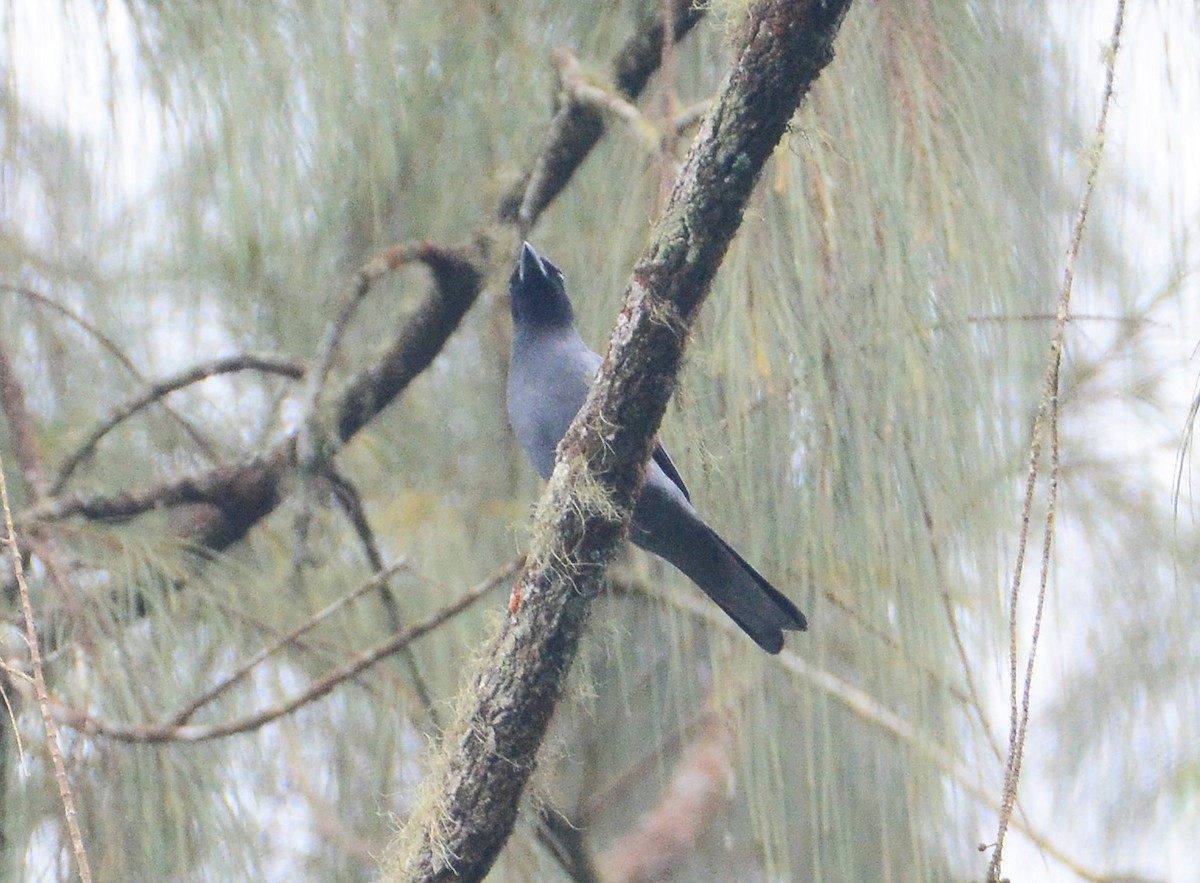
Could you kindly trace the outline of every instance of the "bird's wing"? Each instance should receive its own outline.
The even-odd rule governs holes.
[[[656,443],[652,458],[667,476],[678,488],[683,494],[690,503],[690,494],[681,476],[665,450],[660,443]]]

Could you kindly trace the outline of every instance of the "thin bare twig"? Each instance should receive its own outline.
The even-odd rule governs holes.
[[[1050,344],[1042,396],[1033,425],[1017,552],[1009,601],[1009,648],[1010,702],[1009,746],[996,838],[986,876],[988,883],[999,883],[1005,834],[1010,822],[1019,781],[1029,716],[1031,684],[1047,589],[1059,475],[1058,427],[1058,391],[1061,361],[1076,265],[1104,150],[1107,121],[1114,94],[1115,67],[1125,15],[1125,0],[1118,0],[1112,33],[1105,60],[1105,82],[1086,183],[1076,215],[1065,260],[1064,275],[1059,297],[1054,334]],[[1044,527],[1039,587],[1030,646],[1026,659],[1023,683],[1018,682],[1018,644],[1017,629],[1018,603],[1035,487],[1039,475],[1042,450],[1042,427],[1049,416],[1051,470]]]
[[[693,103],[678,110],[673,120],[673,124],[676,135],[680,137],[693,127],[699,124],[712,104],[713,99],[710,97]]]
[[[4,688],[4,680],[0,678],[0,697],[3,701],[7,718],[14,736],[17,750],[17,756],[23,763],[25,752],[19,727],[17,723],[16,712],[9,698],[8,693]],[[8,679],[15,678],[32,682],[31,677],[25,672],[10,666],[4,659],[0,657],[0,670]]]
[[[51,712],[50,699],[45,680],[36,626],[9,502],[2,457],[0,459],[0,503],[3,509],[5,528],[4,544],[8,547],[19,592],[24,620],[26,641],[29,647],[33,685],[46,733],[47,748],[51,757],[69,835],[80,878],[85,883],[91,883],[91,873],[86,850],[79,826],[74,799],[60,745],[57,726]]]
[[[352,483],[339,474],[336,470],[330,469],[326,476],[331,482],[335,499],[351,523],[363,546],[372,570],[378,572],[383,570],[382,558],[358,491]],[[411,647],[406,647],[399,651],[418,699],[427,716],[438,730],[442,727],[430,690]],[[399,632],[403,626],[404,619],[389,580],[385,577],[378,585],[380,601],[384,606],[390,631]]]
[[[959,628],[952,598],[944,579],[942,557],[932,510],[919,474],[910,444],[910,439],[906,437],[903,444],[907,461],[928,536],[930,553],[939,582],[939,591],[948,626],[955,645],[969,698],[967,704],[973,712],[987,743],[998,761],[1003,762],[1002,752],[990,725],[976,685],[968,653]]]
[[[301,473],[307,479],[321,470],[337,445],[327,445],[324,438],[327,434],[318,415],[318,409],[328,376],[342,339],[351,319],[377,280],[406,263],[419,259],[430,247],[427,243],[411,242],[393,246],[372,258],[355,274],[351,285],[343,294],[328,322],[305,386],[302,405],[303,418],[297,435],[296,454]]]
[[[1026,313],[1007,315],[970,315],[961,320],[967,323],[978,324],[1022,322],[1058,322],[1058,313]],[[1090,322],[1124,324],[1158,324],[1145,316],[1116,316],[1093,314],[1073,314],[1068,317],[1068,323]],[[938,322],[929,327],[943,327],[954,322]]]
[[[338,503],[351,522],[363,545],[372,569],[382,570],[382,560],[356,489],[336,472],[331,459],[341,443],[332,439],[336,431],[320,411],[322,398],[333,362],[352,317],[378,280],[407,263],[424,259],[436,273],[441,249],[427,242],[414,241],[393,246],[379,253],[358,270],[328,323],[305,387],[302,408],[303,418],[296,436],[296,458],[300,481],[297,510],[294,521],[294,546],[292,552],[292,573],[299,581],[306,561],[309,529],[320,483],[328,482]],[[438,719],[430,692],[413,653],[406,646],[400,652],[419,700],[427,715],[437,725]],[[401,630],[402,616],[386,579],[378,583],[379,593],[393,631]]]
[[[378,573],[384,570],[383,558],[366,514],[361,496],[354,484],[334,469],[329,469],[324,477],[329,482],[333,497],[357,535],[372,573]],[[389,631],[396,632],[403,627],[403,619],[396,599],[386,579],[379,583],[380,600],[385,610]]]
[[[291,580],[296,587],[301,584],[306,566],[309,562],[309,534],[314,512],[317,508],[320,479],[332,469],[332,458],[338,447],[329,437],[331,433],[319,417],[318,408],[339,344],[352,317],[371,288],[371,277],[360,270],[347,290],[343,292],[326,325],[325,332],[318,346],[313,368],[308,375],[301,398],[301,419],[295,437],[295,456],[299,482],[296,508],[293,519],[293,540],[290,565]]]
[[[239,354],[218,358],[193,366],[174,375],[149,384],[145,390],[115,407],[109,415],[94,428],[77,448],[64,459],[51,490],[52,494],[59,495],[80,464],[91,455],[100,441],[122,422],[141,410],[174,392],[214,376],[250,370],[276,374],[295,379],[302,377],[306,368],[299,359],[266,354]]]
[[[523,565],[523,559],[516,559],[453,602],[419,623],[404,630],[381,643],[353,657],[312,682],[305,690],[285,701],[244,717],[212,725],[146,724],[125,724],[109,721],[49,700],[51,709],[60,723],[85,734],[103,736],[122,742],[137,743],[198,743],[252,731],[288,715],[300,708],[329,694],[333,689],[452,619],[513,578]]]
[[[0,282],[0,290],[5,290],[56,311],[78,326],[107,350],[122,367],[141,384],[147,384],[148,380],[119,345],[97,327],[75,311],[51,298],[28,287]],[[189,436],[205,456],[214,461],[218,459],[215,445],[208,439],[192,424],[167,403],[161,401],[160,406]]]
[[[254,668],[285,647],[294,645],[300,637],[359,597],[382,584],[395,573],[408,567],[407,562],[401,561],[380,572],[354,590],[331,603],[278,639],[272,644],[263,648],[249,657],[223,678],[170,718],[170,725],[183,726],[199,710],[245,679]]]
[[[597,875],[587,841],[587,829],[553,805],[545,794],[537,794],[532,799],[535,809],[534,833],[537,840],[559,865],[562,870],[573,883],[613,883]]]

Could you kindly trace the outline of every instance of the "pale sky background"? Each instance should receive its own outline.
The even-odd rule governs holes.
[[[1194,353],[1200,336],[1200,303],[1187,231],[1196,230],[1200,211],[1200,60],[1196,4],[1181,0],[1130,4],[1117,71],[1117,101],[1110,118],[1103,174],[1094,200],[1095,217],[1113,225],[1127,258],[1140,270],[1138,299],[1147,299],[1167,285],[1181,267],[1186,270],[1185,293],[1160,312],[1152,358],[1164,374],[1172,399],[1161,422],[1148,423],[1143,412],[1113,410],[1111,423],[1096,433],[1096,443],[1138,452],[1146,461],[1149,492],[1170,497],[1176,465],[1174,461],[1200,364]],[[145,197],[171,148],[158,106],[139,89],[132,47],[132,31],[121,3],[107,4],[109,50],[95,24],[92,4],[85,4],[65,33],[60,5],[39,0],[17,0],[6,9],[10,87],[38,105],[47,119],[66,123],[89,148],[97,178],[105,187],[102,203],[112,213]],[[1115,856],[1097,841],[1094,811],[1084,799],[1067,815],[1038,777],[1036,760],[1030,760],[1020,794],[1032,824],[1083,865],[1097,871],[1126,871],[1162,881],[1200,881],[1195,841],[1200,828],[1200,805],[1166,807],[1143,845]],[[1036,758],[1039,742],[1038,701],[1050,696],[1065,674],[1088,662],[1086,560],[1082,544],[1065,532],[1057,539],[1056,568],[1039,657],[1028,753]],[[1115,0],[1083,0],[1051,4],[1058,35],[1071,51],[1080,129],[1090,135],[1097,119],[1104,78],[1103,56],[1112,28]],[[1075,878],[1015,831],[1007,841],[1005,874],[1020,883],[1043,883]],[[1085,274],[1078,279],[1072,309],[1081,314],[1115,314],[1114,294]],[[1179,516],[1192,526],[1198,514],[1190,467],[1185,469]],[[993,687],[996,733],[1007,732],[1007,685],[996,681]],[[1087,145],[1069,145],[1059,161],[1070,181],[1089,152]],[[1067,348],[1104,342],[1105,331],[1074,327]],[[994,819],[985,813],[979,841],[989,842],[995,834]],[[1195,738],[1200,722],[1181,722],[1180,739]],[[1113,800],[1120,783],[1097,783],[1104,800]],[[8,211],[20,211],[21,194],[10,191]],[[1044,300],[1052,313],[1058,292],[1048,291]],[[1036,584],[1028,584],[1025,597],[1032,602]],[[181,365],[165,363],[154,367],[166,371]],[[1118,176],[1134,186],[1115,187]],[[981,878],[987,855],[976,865]]]

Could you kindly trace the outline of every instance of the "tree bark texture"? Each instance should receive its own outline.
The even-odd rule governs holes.
[[[850,0],[765,0],[754,5],[747,17],[734,64],[687,157],[668,204],[632,274],[606,358],[587,401],[560,447],[558,464],[538,508],[529,561],[514,590],[514,611],[492,644],[461,715],[448,736],[428,787],[395,847],[395,878],[407,881],[480,880],[487,874],[514,826],[520,799],[576,651],[591,601],[599,590],[605,567],[623,537],[654,438],[673,389],[690,326],[705,297],[763,167],[812,82],[833,57],[832,43]]]

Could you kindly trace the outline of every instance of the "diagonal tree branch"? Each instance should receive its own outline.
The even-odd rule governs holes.
[[[560,446],[558,463],[538,509],[529,563],[514,594],[522,600],[493,643],[460,719],[448,735],[438,771],[395,848],[396,878],[407,881],[482,880],[511,833],[520,799],[576,651],[591,602],[600,589],[603,572],[625,530],[658,427],[675,384],[688,329],[706,295],[762,169],[808,88],[833,57],[832,44],[850,0],[761,0],[749,12],[738,53],[715,104],[698,133],[666,209],[632,275],[607,356],[585,404]]]

